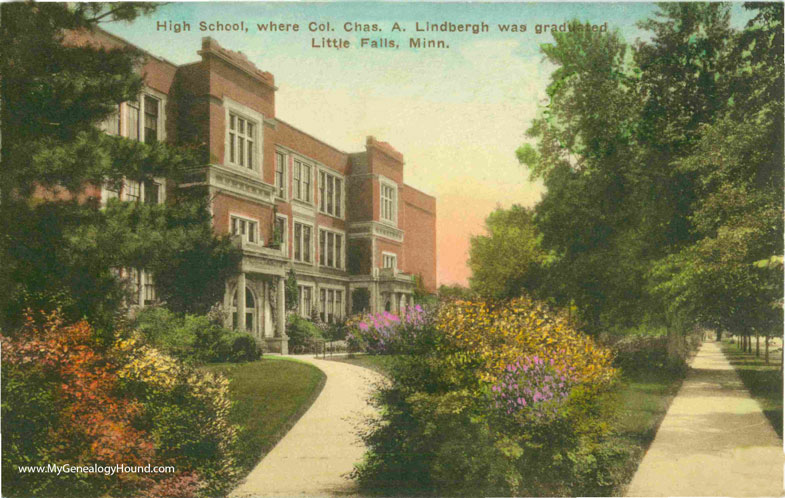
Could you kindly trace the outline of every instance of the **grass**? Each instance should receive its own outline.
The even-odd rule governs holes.
[[[352,354],[350,355],[333,359],[333,361],[343,362],[367,368],[383,375],[387,374],[390,364],[393,360],[394,356],[384,355]]]
[[[659,369],[624,373],[615,400],[619,414],[614,422],[615,442],[630,457],[617,463],[617,467],[612,470],[620,483],[614,491],[614,496],[623,496],[627,487],[652,441],[667,410],[683,379],[683,373]]]
[[[765,363],[763,351],[763,340],[761,340],[761,357],[756,357],[754,353],[743,352],[737,345],[728,341],[723,341],[722,346],[723,353],[735,369],[745,386],[760,405],[764,413],[781,439],[783,435],[783,376],[780,370],[781,357],[779,348],[774,352],[770,351],[770,364]]]
[[[325,375],[314,366],[294,360],[272,357],[266,357],[259,361],[239,364],[225,363],[206,366],[205,370],[223,373],[230,381],[230,397],[234,403],[230,415],[230,421],[241,426],[236,447],[238,463],[244,474],[250,471],[261,459],[288,431],[314,401],[324,385]]]

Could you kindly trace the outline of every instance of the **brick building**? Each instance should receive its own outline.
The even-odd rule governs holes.
[[[436,289],[436,217],[435,198],[404,184],[404,156],[388,144],[368,136],[363,151],[348,154],[287,123],[276,115],[275,102],[276,87],[273,75],[258,69],[243,54],[222,48],[215,40],[203,37],[199,61],[179,66],[149,54],[142,69],[146,85],[137,103],[125,103],[102,126],[107,132],[142,141],[160,140],[207,144],[210,164],[191,174],[188,183],[173,185],[162,178],[148,183],[127,182],[119,193],[103,188],[93,194],[105,199],[113,196],[141,202],[165,202],[167,189],[201,186],[208,188],[215,232],[232,234],[243,253],[241,273],[227,283],[223,305],[230,326],[247,331],[276,350],[286,351],[284,296],[284,281],[290,268],[296,272],[299,290],[299,313],[306,317],[316,312],[329,323],[357,311],[395,311],[410,303],[417,275],[429,292]],[[150,276],[141,271],[129,276],[137,285],[140,305],[154,301],[154,285]],[[118,46],[128,43],[102,30],[88,35],[72,35],[73,42]]]

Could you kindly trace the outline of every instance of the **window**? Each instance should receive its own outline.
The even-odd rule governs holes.
[[[153,97],[145,95],[144,98],[144,142],[149,143],[153,143],[158,141],[160,137],[158,132],[159,126],[159,113],[160,101]]]
[[[381,219],[387,221],[393,222],[393,223],[397,222],[397,210],[396,206],[397,202],[397,189],[394,187],[385,183],[381,183]]]
[[[139,127],[140,123],[140,108],[138,100],[137,102],[127,102],[126,126],[128,137],[133,140],[140,140],[140,131]]]
[[[302,317],[307,318],[311,317],[312,304],[313,296],[313,288],[310,286],[299,285],[299,312]]]
[[[135,268],[127,268],[124,272],[126,276],[127,282],[131,285],[129,285],[131,294],[130,299],[131,304],[139,304],[139,293],[141,282],[141,276],[139,271]]]
[[[285,185],[286,173],[285,175],[286,167],[286,156],[280,152],[276,152],[275,186],[277,187],[277,196],[281,198],[285,198]]]
[[[141,186],[139,181],[133,180],[126,180],[125,185],[124,195],[126,201],[138,202],[141,198]]]
[[[258,235],[258,223],[254,221],[236,216],[231,216],[231,231],[232,235],[238,235],[245,241],[252,243],[257,243]]]
[[[320,211],[340,218],[342,214],[342,193],[343,183],[341,179],[329,173],[321,171],[319,175],[319,195],[320,193],[319,205]]]
[[[397,269],[397,255],[392,253],[383,253],[383,268],[388,268]]]
[[[114,108],[113,112],[104,119],[100,126],[101,129],[108,134],[113,135],[120,135],[120,107],[119,105]]]
[[[162,186],[160,183],[150,180],[144,182],[143,186],[144,196],[144,202],[147,204],[160,204],[162,201]]]
[[[294,226],[294,238],[293,242],[294,246],[294,258],[296,261],[309,263],[312,262],[311,255],[311,246],[312,242],[311,238],[312,234],[312,227],[295,221]]]
[[[155,289],[153,279],[151,272],[147,271],[141,271],[143,286],[143,305],[150,305],[154,303],[156,299]]]
[[[286,246],[287,236],[287,218],[283,216],[276,216],[275,223],[273,231],[273,237],[272,244],[280,246],[284,250]]]
[[[254,332],[254,319],[256,312],[255,300],[253,292],[248,288],[246,286],[245,293],[245,330],[249,332]],[[232,325],[233,329],[237,329],[238,327],[237,290],[235,290],[232,303]]]
[[[229,162],[234,165],[253,169],[254,165],[255,153],[254,145],[255,143],[255,133],[256,127],[255,123],[234,113],[229,113]]]
[[[320,230],[319,237],[319,265],[334,268],[341,269],[343,261],[343,235],[326,230]]]
[[[295,159],[294,163],[293,174],[293,197],[296,199],[311,203],[311,185],[312,167],[308,164]]]
[[[320,291],[320,316],[322,320],[327,323],[334,323],[343,317],[343,290],[327,289],[322,288]]]

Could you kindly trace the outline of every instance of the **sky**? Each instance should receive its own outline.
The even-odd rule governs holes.
[[[534,206],[545,192],[541,181],[530,181],[527,169],[516,161],[515,150],[528,140],[524,133],[547,102],[544,92],[554,67],[544,59],[538,47],[553,40],[549,33],[536,34],[536,25],[559,24],[575,19],[617,30],[628,43],[648,36],[634,24],[654,14],[656,5],[648,3],[394,3],[366,2],[304,3],[223,2],[213,3],[190,2],[165,4],[153,14],[128,23],[107,23],[103,28],[158,56],[179,64],[197,61],[202,36],[211,36],[226,48],[244,53],[257,67],[276,76],[276,116],[345,152],[361,152],[368,134],[391,144],[405,156],[404,182],[437,198],[437,278],[440,284],[467,284],[470,273],[467,265],[470,237],[484,233],[484,219],[497,207]],[[488,33],[415,33],[416,23],[488,23]],[[200,31],[198,22],[231,24],[244,22],[248,32]],[[300,32],[259,32],[257,23],[299,23]],[[408,48],[409,38],[443,39],[448,48]],[[376,33],[345,32],[344,23],[376,23],[384,31]],[[360,48],[360,38],[395,40],[401,48]],[[177,33],[155,29],[159,21],[188,22],[192,30]],[[350,48],[313,48],[313,44],[324,46],[323,38],[348,40]],[[498,24],[526,24],[526,33],[499,32]],[[310,32],[309,23],[330,24],[331,32]],[[744,18],[740,5],[734,5],[734,25]],[[392,32],[394,22],[407,31]]]

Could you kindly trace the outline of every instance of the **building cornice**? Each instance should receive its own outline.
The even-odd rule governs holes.
[[[275,205],[275,187],[243,172],[240,172],[222,165],[212,164],[207,169],[206,176],[208,186],[219,191],[228,193],[241,198],[273,206]]]

